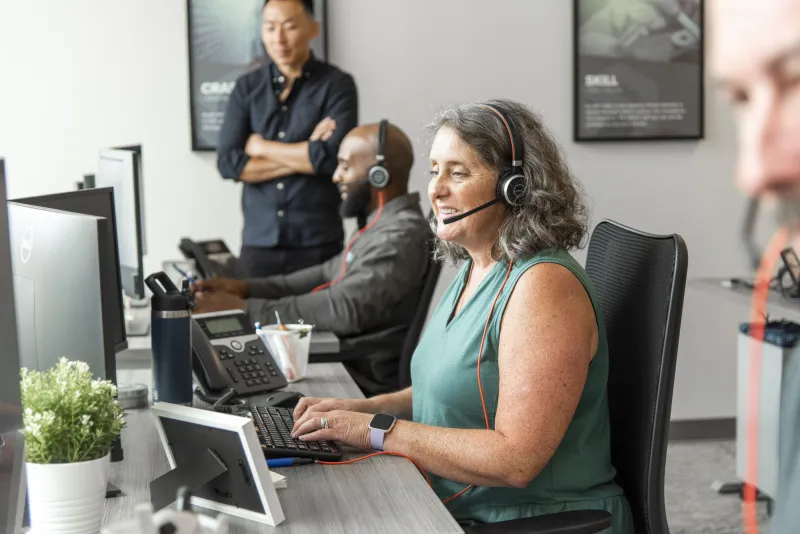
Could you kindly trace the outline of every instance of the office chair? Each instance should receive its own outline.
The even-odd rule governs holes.
[[[415,315],[406,335],[400,359],[398,379],[400,390],[411,386],[411,377],[410,373],[411,359],[418,343],[427,318],[428,312],[440,274],[442,265],[431,256],[423,282],[418,307]]]
[[[663,236],[646,234],[611,221],[602,221],[595,229],[589,244],[586,270],[595,287],[604,319],[610,355],[608,389],[611,430],[612,461],[617,471],[616,481],[623,489],[630,504],[636,534],[669,534],[664,502],[664,474],[675,369],[688,263],[687,247],[678,234]],[[611,525],[611,514],[599,510],[563,513],[464,528],[468,534],[589,534],[603,531]]]

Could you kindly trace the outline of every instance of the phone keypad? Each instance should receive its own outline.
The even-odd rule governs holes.
[[[284,386],[285,380],[275,362],[260,340],[251,338],[250,342],[243,340],[234,344],[232,339],[229,344],[215,346],[217,355],[233,382],[239,388],[245,388],[246,394],[254,394]]]

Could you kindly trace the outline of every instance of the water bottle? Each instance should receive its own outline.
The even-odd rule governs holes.
[[[184,294],[179,291],[167,274],[162,271],[151,275],[144,281],[153,294],[151,301],[151,334],[153,362],[153,401],[191,406],[193,393],[192,382],[192,357],[190,303]]]

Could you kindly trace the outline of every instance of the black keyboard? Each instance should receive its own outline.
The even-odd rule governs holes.
[[[292,438],[291,433],[294,423],[292,411],[284,408],[250,405],[243,410],[247,416],[251,418],[255,425],[261,448],[267,458],[293,457],[332,461],[338,460],[343,456],[340,447],[333,442],[327,441],[304,441]]]

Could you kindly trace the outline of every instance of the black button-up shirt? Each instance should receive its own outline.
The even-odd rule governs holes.
[[[284,77],[273,62],[238,78],[230,97],[218,143],[218,169],[224,178],[238,180],[249,157],[243,150],[251,133],[259,133],[264,139],[292,143],[307,141],[317,124],[327,116],[336,120],[336,130],[327,141],[316,140],[309,143],[309,156],[315,174],[295,174],[260,183],[243,183],[242,199],[244,225],[242,242],[244,246],[294,248],[312,247],[343,241],[342,221],[339,213],[340,195],[331,178],[337,164],[337,152],[342,139],[357,123],[357,90],[352,76],[327,63],[316,60],[313,55],[304,67],[302,76],[296,80],[285,102],[280,102],[280,94],[285,88]]]

